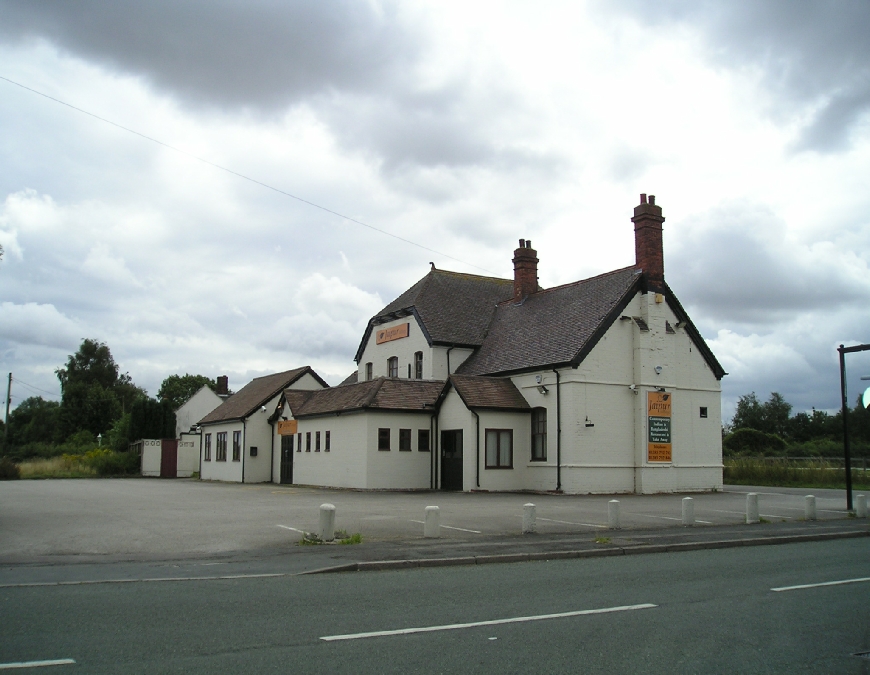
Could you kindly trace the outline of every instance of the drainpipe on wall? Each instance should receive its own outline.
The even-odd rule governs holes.
[[[435,439],[433,439],[433,463],[434,467],[433,484],[433,489],[437,490],[439,486],[438,473],[440,450],[439,423],[438,417],[435,420]]]
[[[436,415],[434,413],[430,418],[430,485],[430,489],[434,489],[434,447],[435,443],[434,440],[436,419]]]
[[[560,374],[555,368],[553,371],[556,376],[556,390],[557,412],[557,483],[556,490],[561,492],[561,419],[560,396]]]
[[[269,421],[270,426],[271,430],[270,435],[270,483],[274,483],[274,436],[275,430],[273,421]]]
[[[455,347],[455,345],[453,345],[447,349],[446,355],[447,359],[447,363],[448,379],[451,374],[450,363],[450,353]]]
[[[478,414],[473,410],[469,410],[476,417],[476,487],[480,489],[480,437],[479,433],[480,429],[480,419]]]
[[[243,433],[241,447],[242,477],[242,481],[243,485],[245,481],[245,475],[246,435],[246,418],[243,418]]]

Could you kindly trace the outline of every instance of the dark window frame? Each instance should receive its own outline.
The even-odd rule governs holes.
[[[414,375],[415,379],[423,379],[423,351],[419,351],[414,353]]]
[[[547,409],[544,407],[537,407],[532,409],[531,422],[531,456],[530,461],[541,462],[547,461]]]
[[[487,428],[485,431],[485,459],[486,469],[492,469],[496,470],[503,469],[513,469],[513,429],[493,428]],[[503,434],[506,434],[509,441],[509,463],[502,463],[502,445]],[[495,456],[495,463],[490,463],[490,449],[489,442],[491,433],[495,434],[496,441]]]
[[[429,429],[418,429],[418,436],[417,447],[418,451],[423,452],[428,452],[431,450],[430,445],[430,439],[431,435]],[[425,441],[423,440],[425,437]]]
[[[387,359],[387,369],[388,377],[393,378],[398,378],[398,356],[392,356]]]
[[[204,439],[204,461],[211,461],[211,448],[212,434],[207,432]]]
[[[305,452],[311,452],[311,432],[305,432],[305,436],[306,444]]]
[[[365,365],[365,380],[368,381],[373,379],[373,363],[368,361]]]
[[[378,451],[391,451],[390,442],[391,432],[390,428],[378,428]]]
[[[331,437],[330,430],[326,430],[324,433],[325,437],[324,438],[324,452],[330,452],[331,446]]]
[[[412,451],[412,429],[408,428],[399,428],[399,451],[404,451],[408,452]]]
[[[227,462],[227,432],[216,432],[216,457],[215,461],[220,461]]]
[[[233,431],[233,461],[241,461],[242,443],[242,431]]]
[[[321,450],[321,432],[316,430],[315,435],[315,452],[320,452]]]
[[[706,406],[701,406],[699,411],[700,417],[700,418],[705,419],[709,418],[708,417],[708,407]]]
[[[294,450],[298,453],[302,453],[302,432],[298,432],[297,437],[296,450]]]

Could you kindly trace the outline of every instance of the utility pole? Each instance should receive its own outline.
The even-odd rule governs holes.
[[[843,428],[844,444],[845,475],[846,481],[847,503],[847,510],[851,512],[853,508],[852,491],[850,447],[848,428],[848,417],[849,409],[847,397],[847,393],[845,359],[845,354],[870,350],[870,344],[865,344],[847,347],[842,344],[838,348],[839,356]]]
[[[6,402],[5,414],[4,421],[4,448],[6,445],[8,440],[9,422],[8,423],[11,395],[12,372],[8,373],[8,380]]]

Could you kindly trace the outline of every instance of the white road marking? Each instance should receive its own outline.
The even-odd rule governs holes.
[[[76,664],[75,660],[71,659],[58,659],[54,660],[46,660],[38,661],[20,662],[4,663],[0,664],[0,670],[15,669],[40,667]]]
[[[682,518],[652,515],[648,514],[631,514],[629,513],[625,516],[637,516],[653,518],[663,519],[675,521],[682,521]],[[714,524],[709,521],[700,520],[696,519],[694,522],[705,524]]]
[[[296,532],[304,535],[305,533],[304,531],[299,529],[284,525],[278,524],[275,526],[282,528]]]
[[[457,624],[411,628],[392,630],[340,635],[324,636],[319,639],[326,641],[334,641],[360,639],[375,637],[380,637],[471,628],[475,627],[527,622],[571,617],[585,615],[602,614],[652,608],[658,607],[656,605],[647,603],[643,604],[567,612],[561,613],[521,617]]]
[[[440,525],[440,527],[447,529],[451,529],[465,532],[481,534],[483,532],[474,530],[456,527],[445,525]],[[410,520],[410,522],[421,524],[425,524],[424,521]]]
[[[860,578],[827,582],[823,582],[814,584],[809,584],[772,588],[771,591],[778,592],[805,589],[820,587],[840,585],[870,581],[870,577],[865,578]]]
[[[607,526],[603,525],[587,523],[582,523],[572,522],[560,520],[537,517],[537,520],[539,520],[564,524],[591,527],[607,529]]]
[[[793,518],[792,517],[780,515],[764,514],[759,514],[760,517],[769,518],[776,518],[789,520]],[[733,511],[713,509],[711,510],[715,512],[743,515],[745,516],[746,512],[744,511]]]

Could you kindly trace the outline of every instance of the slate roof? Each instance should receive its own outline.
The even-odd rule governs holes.
[[[513,296],[513,283],[512,279],[501,279],[434,269],[383,309],[370,320],[356,355],[358,363],[374,326],[402,316],[414,315],[419,318],[430,344],[444,344],[462,346],[477,346],[481,344],[496,304]]]
[[[199,424],[209,424],[242,419],[247,417],[278,394],[284,389],[298,380],[308,372],[325,387],[329,386],[309,365],[304,367],[256,378],[236,393],[227,399],[199,422]]]
[[[515,411],[520,410],[531,410],[530,406],[514,384],[510,379],[479,376],[458,375],[454,374],[450,378],[450,382],[468,408],[507,410]]]
[[[358,382],[358,371],[354,370],[351,374],[344,379],[338,386],[343,386],[349,384],[353,384]]]
[[[363,410],[420,411],[432,410],[445,386],[444,381],[395,379],[381,377],[369,381],[310,392],[305,400],[295,405],[290,401],[290,407],[295,419],[320,415]]]

